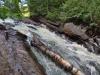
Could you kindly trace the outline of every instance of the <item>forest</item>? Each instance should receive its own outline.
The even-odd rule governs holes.
[[[86,22],[90,24],[99,24],[100,15],[99,17],[100,11],[100,1],[98,0],[81,0],[83,1],[77,0],[0,0],[0,17],[3,18],[9,17],[16,18],[28,17],[33,16],[42,16],[46,18],[54,21],[58,21],[65,22],[69,20],[69,19],[76,18],[82,20],[84,22]],[[25,12],[27,15],[28,16],[24,16]],[[11,14],[12,12],[12,16]]]

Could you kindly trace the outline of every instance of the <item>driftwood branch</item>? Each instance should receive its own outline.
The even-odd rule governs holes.
[[[31,43],[33,47],[34,46],[37,48],[50,57],[55,61],[56,61],[56,63],[62,67],[63,69],[64,67],[64,71],[65,69],[68,73],[68,71],[73,75],[86,75],[83,73],[78,69],[73,66],[72,67],[72,63],[71,65],[68,61],[65,60],[59,55],[51,50],[46,46],[44,45],[42,41],[39,40],[41,39],[38,39],[37,35],[33,34],[33,38]]]
[[[59,25],[50,21],[47,20],[43,18],[40,18],[39,21],[44,24],[49,28],[55,31],[60,31],[58,29]]]

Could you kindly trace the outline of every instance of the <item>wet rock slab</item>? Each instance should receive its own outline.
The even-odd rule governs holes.
[[[44,75],[41,69],[37,63],[36,63],[35,59],[31,58],[31,57],[28,52],[29,50],[30,49],[26,48],[26,46],[24,38],[22,38],[16,34],[16,31],[9,29],[7,30],[3,29],[5,28],[1,29],[3,27],[0,27],[0,71],[0,75]]]

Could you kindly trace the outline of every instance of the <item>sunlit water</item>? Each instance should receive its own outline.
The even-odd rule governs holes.
[[[92,53],[88,52],[88,50],[82,46],[77,44],[77,43],[71,41],[67,39],[64,39],[53,32],[52,32],[47,29],[43,27],[35,26],[30,24],[18,23],[18,25],[14,27],[11,27],[16,30],[17,30],[22,33],[28,36],[27,40],[29,43],[30,45],[30,41],[32,38],[32,33],[36,33],[39,37],[41,40],[42,42],[43,40],[44,44],[53,50],[60,55],[66,60],[67,60],[72,64],[79,69],[84,73],[86,74],[84,75],[100,75],[100,56],[98,55],[96,55]],[[54,62],[52,62],[52,60],[45,55],[41,53],[41,51],[36,49],[33,47],[31,47],[33,53],[36,57],[38,61],[44,68],[46,74],[49,75],[70,75],[70,73],[65,72],[65,71],[57,66],[56,66]],[[5,22],[9,22],[10,24],[10,20],[14,25],[14,21],[10,19],[11,20],[7,19],[5,20],[4,21]],[[0,22],[0,23],[3,22],[1,19]]]

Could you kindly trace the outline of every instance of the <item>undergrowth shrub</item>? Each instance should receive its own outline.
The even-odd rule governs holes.
[[[61,13],[64,13],[63,17],[64,16],[65,17],[64,20],[66,20],[70,18],[76,17],[81,19],[86,22],[93,23],[99,23],[100,17],[100,1],[98,0],[66,0],[66,2],[60,7],[61,11]],[[61,19],[62,21],[62,18]]]
[[[84,22],[93,23],[99,23],[100,21],[100,0],[28,0],[28,4],[29,4],[32,15],[38,15],[42,16],[41,15],[49,19],[54,20],[59,20],[63,22],[64,22],[71,18],[75,18],[75,17],[80,19],[84,21]]]

